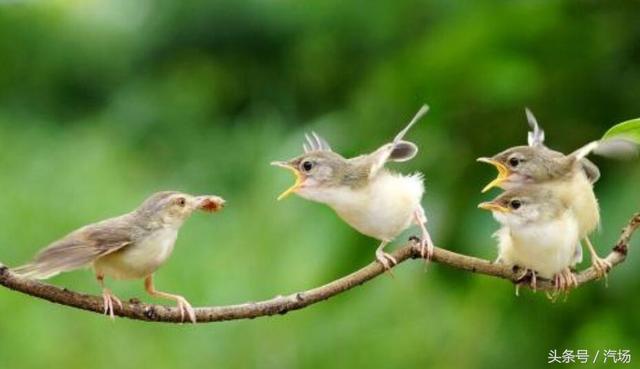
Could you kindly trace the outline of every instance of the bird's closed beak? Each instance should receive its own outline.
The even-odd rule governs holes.
[[[490,164],[496,167],[498,171],[498,175],[496,178],[483,188],[481,192],[484,193],[488,191],[494,187],[500,187],[504,181],[506,181],[510,174],[510,170],[502,163],[490,158],[482,157],[477,159],[476,161]]]
[[[271,165],[284,168],[292,171],[296,177],[294,184],[277,197],[278,202],[283,199],[292,193],[294,193],[302,186],[303,180],[301,173],[293,166],[287,162],[281,161],[275,161],[270,163]]]
[[[493,202],[484,202],[480,204],[479,203],[478,208],[489,211],[496,212],[505,213],[509,211],[509,209],[497,203]]]
[[[195,198],[196,204],[197,209],[207,212],[216,212],[222,210],[224,207],[226,202],[223,198],[216,196],[199,196]]]

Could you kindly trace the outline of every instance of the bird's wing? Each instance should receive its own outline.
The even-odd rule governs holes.
[[[570,154],[569,156],[577,159],[578,160],[582,160],[592,152],[598,155],[611,158],[626,159],[637,155],[639,149],[638,144],[631,140],[617,137],[615,138],[609,138],[591,142]]]
[[[572,260],[572,265],[575,266],[576,264],[580,264],[583,260],[583,251],[582,246],[579,242],[576,246],[574,254]]]
[[[303,145],[303,149],[305,153],[316,151],[332,151],[332,150],[327,140],[324,139],[324,138],[312,131],[311,135],[305,134],[306,141]]]
[[[600,176],[600,171],[599,169],[593,162],[586,158],[585,158],[580,161],[581,166],[590,182],[593,184],[597,182],[599,180]]]
[[[119,218],[106,221],[84,227],[72,233],[68,236],[52,244],[38,253],[30,263],[12,270],[17,274],[27,278],[46,279],[63,272],[72,270],[87,266],[98,258],[121,249],[133,243],[131,236],[133,227],[130,223]]]
[[[539,125],[536,118],[530,110],[526,107],[525,111],[528,123],[532,130],[532,131],[528,132],[528,146],[535,147],[544,146],[545,134]]]
[[[384,145],[369,156],[370,163],[370,177],[375,176],[384,166],[389,161],[402,162],[410,160],[417,154],[418,150],[417,145],[411,142],[402,140],[411,127],[423,117],[428,112],[429,108],[427,105],[423,105],[406,127],[399,133],[396,136],[392,142]]]

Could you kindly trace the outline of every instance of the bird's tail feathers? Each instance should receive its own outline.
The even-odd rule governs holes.
[[[54,276],[60,273],[78,269],[90,265],[96,258],[100,256],[100,252],[94,248],[87,247],[82,243],[76,244],[65,243],[56,246],[47,248],[43,250],[36,256],[32,262],[14,269],[13,272],[25,278],[42,279],[46,279]]]
[[[55,276],[62,272],[63,270],[59,268],[53,268],[49,266],[38,263],[30,263],[10,270],[15,274],[23,278],[35,279],[42,280],[50,278]]]

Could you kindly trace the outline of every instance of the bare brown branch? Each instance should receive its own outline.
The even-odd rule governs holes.
[[[227,306],[196,308],[196,314],[198,323],[245,319],[282,314],[295,310],[301,309],[332,297],[362,284],[384,273],[383,267],[378,262],[373,262],[358,271],[320,287],[267,300]],[[104,312],[102,298],[83,294],[37,281],[17,277],[6,267],[0,265],[0,284],[10,289],[53,302],[71,307],[99,313]],[[433,261],[470,272],[506,279],[516,283],[520,272],[508,267],[478,258],[460,254],[436,247]],[[115,315],[137,320],[176,323],[181,321],[179,312],[176,308],[142,303],[137,301],[124,302],[123,310],[115,306]],[[640,213],[635,215],[625,227],[617,243],[606,259],[615,267],[626,259],[632,235],[640,225]],[[416,243],[410,242],[391,253],[399,264],[407,260],[419,258],[419,250]],[[598,278],[596,271],[591,267],[575,275],[580,285],[590,282]],[[546,280],[539,280],[537,286],[538,290],[550,290],[554,288],[553,284]]]

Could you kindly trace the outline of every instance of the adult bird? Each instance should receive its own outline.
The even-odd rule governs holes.
[[[135,210],[126,214],[85,226],[54,242],[39,252],[31,262],[12,271],[23,278],[47,279],[60,273],[91,266],[102,289],[104,313],[114,319],[114,303],[122,309],[122,302],[105,285],[104,280],[106,276],[116,279],[144,279],[145,289],[150,295],[176,301],[183,322],[186,314],[192,322],[196,321],[195,312],[189,302],[182,296],[156,290],[153,283],[153,273],[167,261],[173,250],[179,229],[195,210],[214,212],[223,208],[225,201],[218,196],[196,196],[174,191],[157,192],[148,198]]]

